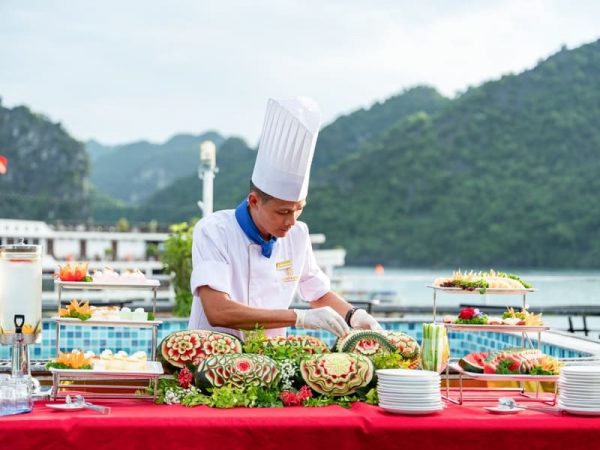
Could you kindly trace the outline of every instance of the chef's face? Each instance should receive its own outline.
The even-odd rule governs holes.
[[[306,203],[304,200],[296,202],[281,200],[274,198],[264,201],[254,190],[248,194],[248,201],[251,215],[263,238],[269,239],[272,236],[279,238],[285,237],[293,226],[294,226]]]

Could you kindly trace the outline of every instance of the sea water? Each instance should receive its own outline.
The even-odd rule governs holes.
[[[363,300],[381,299],[381,303],[405,307],[409,310],[413,307],[425,308],[432,305],[433,297],[433,290],[427,287],[438,277],[450,277],[454,269],[394,269],[386,268],[382,274],[380,269],[376,272],[375,268],[355,267],[344,267],[335,270],[332,279],[334,289],[350,300],[356,299]],[[516,270],[505,270],[517,274],[523,279],[532,284],[536,291],[527,295],[526,302],[530,311],[535,312],[539,308],[543,307],[547,310],[553,306],[600,306],[600,271],[592,270]],[[522,295],[505,296],[472,294],[466,295],[453,295],[438,293],[436,302],[439,307],[458,310],[460,304],[468,303],[503,307],[510,306],[521,308],[523,301]],[[553,316],[546,313],[543,320],[553,328],[565,330],[569,328],[568,316]],[[403,319],[431,321],[431,314],[413,314],[409,313],[403,316]],[[600,316],[587,317],[587,325],[589,329],[600,330]],[[573,328],[583,328],[583,322],[581,317],[573,317]],[[590,336],[597,339],[599,334],[597,330]]]

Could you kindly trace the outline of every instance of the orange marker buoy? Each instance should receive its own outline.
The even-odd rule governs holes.
[[[381,264],[376,264],[375,267],[375,273],[378,275],[383,275],[385,271],[384,266]]]

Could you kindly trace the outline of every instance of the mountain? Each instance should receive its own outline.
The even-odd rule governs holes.
[[[406,116],[421,111],[435,112],[439,110],[449,102],[433,89],[426,87],[416,87],[405,91],[381,103],[377,103],[367,110],[360,109],[351,114],[339,118],[321,130],[313,163],[313,175],[312,184],[318,184],[317,178],[322,174],[323,183],[327,183],[327,174],[330,167],[338,162],[338,158],[359,152],[364,143]],[[217,153],[217,163],[219,170],[214,183],[214,204],[215,210],[235,207],[247,193],[256,154],[243,140],[234,138],[226,141]],[[146,221],[155,219],[162,223],[185,220],[200,213],[196,203],[201,197],[202,185],[197,176],[193,175],[176,181],[165,189],[158,191],[143,204],[136,214],[136,219]]]
[[[251,174],[256,154],[255,150],[250,149],[242,139],[236,138],[229,138],[223,142],[217,150],[217,164],[219,171],[214,180],[214,210],[233,208],[244,198],[247,193]],[[191,176],[180,178],[166,188],[156,192],[142,205],[133,213],[137,221],[144,221],[157,220],[164,224],[179,222],[195,217],[200,217],[201,213],[197,203],[202,197],[202,182],[195,173]]]
[[[596,208],[600,187],[600,127],[600,40],[573,50],[563,49],[532,69],[517,75],[509,75],[468,90],[436,114],[419,113],[404,119],[371,144],[365,153],[347,158],[329,172],[331,183],[311,189],[305,215],[313,232],[326,232],[329,245],[343,245],[348,251],[347,259],[352,264],[386,263],[397,266],[508,267],[600,267],[600,209]]]
[[[169,185],[177,179],[194,173],[197,169],[199,158],[199,144],[205,140],[212,140],[218,147],[225,139],[215,132],[208,132],[200,135],[178,134],[162,144],[156,144],[145,141],[141,141],[117,146],[104,146],[95,141],[89,141],[86,146],[92,160],[91,171],[91,180],[94,186],[99,192],[133,204],[141,203],[155,192]]]
[[[5,175],[0,175],[0,217],[48,220],[81,221],[87,219],[88,209],[86,179],[88,172],[88,157],[82,144],[69,136],[60,123],[54,123],[43,115],[33,112],[23,105],[9,109],[0,104],[0,153],[8,158],[8,169]]]
[[[597,198],[600,193],[600,40],[569,51],[565,48],[523,73],[507,75],[474,87],[450,100],[430,88],[416,87],[382,102],[340,118],[322,129],[315,158],[308,203],[302,218],[314,233],[325,233],[328,245],[346,247],[348,265],[381,263],[394,266],[452,267],[470,269],[535,267],[592,268],[600,267],[600,210]],[[85,208],[92,203],[95,222],[108,223],[125,216],[132,222],[154,220],[166,224],[200,216],[196,203],[203,187],[196,174],[199,137],[185,135],[161,146],[142,142],[111,148],[88,144],[95,171],[104,170],[103,182],[89,192],[85,183],[87,158],[81,154],[81,145],[69,138],[62,128],[24,108],[0,109],[0,153],[9,156],[9,172],[18,167],[19,183],[0,176],[0,207],[18,217],[23,207],[42,217],[74,217],[85,214]],[[255,154],[242,139],[220,139],[216,160],[220,170],[215,179],[215,209],[235,207],[247,191]],[[183,171],[177,151],[184,147],[190,155]]]
[[[431,87],[423,86],[418,86],[406,90],[382,102],[376,103],[369,108],[356,110],[350,114],[341,116],[322,130],[319,135],[313,160],[312,175],[311,183],[327,182],[330,167],[349,155],[358,151],[361,147],[377,138],[380,134],[402,119],[417,112],[436,113],[450,103],[450,100],[444,97]]]

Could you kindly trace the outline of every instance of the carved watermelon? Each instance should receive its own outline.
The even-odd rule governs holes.
[[[488,352],[474,352],[467,355],[459,360],[459,365],[466,371],[474,373],[483,373],[485,360],[489,354]]]
[[[228,334],[204,330],[185,330],[172,333],[164,338],[159,347],[159,358],[167,368],[179,369],[189,365],[198,366],[202,360],[210,356],[214,355],[234,353],[242,353],[242,345],[240,340],[233,336]]]
[[[337,340],[336,347],[338,351],[343,352],[358,353],[369,357],[381,353],[391,353],[398,352],[406,360],[412,361],[409,367],[414,368],[418,367],[420,363],[419,359],[420,349],[418,342],[413,338],[407,334],[399,331],[369,330],[353,330],[349,334]]]
[[[277,358],[277,354],[280,350],[278,349],[291,348],[296,349],[301,354],[305,354],[309,355],[329,352],[329,349],[325,343],[316,337],[308,336],[278,336],[274,337],[267,337],[262,344],[262,348],[255,353],[266,354],[274,358]]]
[[[275,362],[271,359],[263,355],[251,354],[225,354],[212,356],[203,360],[198,367],[195,376],[195,385],[199,388],[205,390],[212,387],[221,387],[227,385],[235,387],[254,386],[260,386],[270,388],[275,386],[279,380],[279,371]]]
[[[407,359],[414,359],[418,357],[420,352],[420,348],[418,343],[416,339],[405,333],[398,331],[381,331],[395,347],[402,356]]]
[[[315,391],[321,394],[332,396],[342,396],[351,394],[360,388],[368,385],[372,379],[374,374],[374,367],[372,362],[367,358],[359,354],[353,353],[333,353],[329,354],[315,355],[303,360],[300,364],[300,371],[305,383]]]
[[[492,353],[484,360],[484,373],[496,374],[503,372],[502,367],[506,373],[522,374],[526,374],[530,372],[532,368],[538,365],[538,361],[545,355],[537,349],[518,349],[510,348],[497,352]]]

